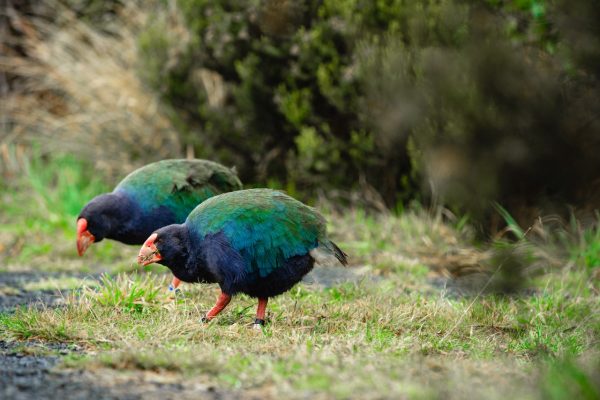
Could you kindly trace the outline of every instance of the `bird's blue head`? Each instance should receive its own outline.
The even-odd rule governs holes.
[[[84,206],[79,215],[77,221],[77,247],[79,255],[82,256],[91,244],[103,240],[110,232],[115,220],[120,220],[123,216],[120,198],[110,193],[97,196]]]
[[[145,266],[152,263],[159,263],[168,267],[173,270],[184,267],[188,260],[189,254],[189,237],[187,227],[181,224],[173,224],[157,230],[147,239],[140,250],[138,257],[138,264]]]

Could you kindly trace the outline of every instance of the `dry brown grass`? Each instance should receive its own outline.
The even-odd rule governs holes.
[[[391,272],[400,265],[410,266],[416,264],[426,265],[438,274],[449,276],[458,276],[481,271],[486,268],[486,261],[490,255],[485,249],[479,249],[473,246],[473,231],[468,227],[460,227],[443,217],[441,211],[437,213],[422,209],[410,209],[398,216],[388,213],[366,213],[360,209],[354,209],[343,213],[332,213],[330,217],[330,230],[337,241],[349,248],[354,248],[352,262],[360,264],[368,264],[378,269],[383,273]],[[322,208],[328,208],[326,203]]]
[[[105,33],[76,18],[72,12],[51,1],[46,1],[49,5],[58,9],[59,21],[39,17],[25,17],[8,8],[9,22],[20,34],[12,45],[20,45],[26,55],[7,52],[0,57],[0,71],[14,81],[12,91],[5,94],[0,104],[0,145],[20,143],[29,145],[40,142],[43,152],[58,152],[75,153],[95,162],[96,167],[110,173],[120,173],[128,171],[143,162],[183,155],[176,131],[160,106],[158,97],[140,81],[138,72],[142,67],[136,41],[136,33],[149,19],[149,9],[131,1]]]

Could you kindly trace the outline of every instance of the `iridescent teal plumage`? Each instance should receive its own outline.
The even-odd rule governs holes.
[[[200,203],[213,196],[221,193],[241,189],[242,185],[234,172],[227,168],[217,163],[205,160],[188,160],[177,159],[173,160],[165,160],[153,163],[134,171],[120,182],[113,192],[124,192],[135,201],[144,211],[148,211],[159,206],[167,208],[174,214],[175,222],[184,220],[192,209]]]
[[[260,276],[264,277],[283,265],[285,261],[295,256],[303,256],[319,246],[345,262],[345,255],[326,236],[326,221],[316,210],[280,192],[268,189],[251,189],[227,193],[210,198],[194,209],[184,223],[201,238],[210,235],[223,234],[229,243],[246,261],[247,272],[258,272]]]
[[[200,203],[210,197],[228,191],[241,189],[241,183],[233,171],[219,164],[204,160],[188,160],[176,159],[156,162],[145,166],[131,173],[119,183],[112,193],[108,193],[97,196],[86,204],[78,216],[78,220],[84,219],[87,230],[94,237],[94,242],[98,242],[106,238],[115,240],[128,244],[141,244],[153,231],[167,225],[183,222],[191,211]]]

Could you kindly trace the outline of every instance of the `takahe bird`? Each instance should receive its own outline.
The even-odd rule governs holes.
[[[222,194],[208,199],[193,210],[183,224],[170,225],[157,230],[146,240],[138,256],[138,263],[144,265],[157,262],[168,267],[177,278],[185,282],[219,283],[221,293],[215,305],[202,320],[209,321],[225,308],[234,294],[241,293],[258,298],[258,307],[254,326],[264,325],[266,304],[269,298],[280,294],[290,289],[306,275],[313,267],[318,250],[336,257],[343,265],[347,265],[346,254],[326,236],[326,220],[314,209],[283,193],[268,189],[250,189]]]
[[[112,192],[97,196],[84,206],[77,219],[77,247],[80,257],[92,243],[99,242],[105,238],[119,241],[126,244],[143,244],[145,239],[154,231],[163,226],[184,222],[189,213],[200,203],[217,194],[241,189],[242,185],[235,172],[217,163],[205,160],[195,160],[175,159],[161,161],[149,164],[132,172],[119,183]],[[169,290],[175,290],[180,283],[179,279],[174,278]]]

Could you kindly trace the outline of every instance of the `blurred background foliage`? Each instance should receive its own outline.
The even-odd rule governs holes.
[[[493,202],[500,204],[523,226],[530,226],[538,215],[579,213],[581,217],[598,206],[600,198],[600,5],[596,0],[425,0],[421,1],[311,0],[214,1],[196,0],[137,2],[82,0],[44,1],[6,0],[2,15],[4,41],[0,60],[2,101],[0,108],[1,142],[4,146],[41,144],[44,151],[76,153],[109,175],[116,176],[147,161],[190,154],[236,166],[244,183],[282,187],[305,200],[324,192],[340,200],[378,209],[400,207],[413,200],[447,207],[478,222],[486,232],[503,228]]]

